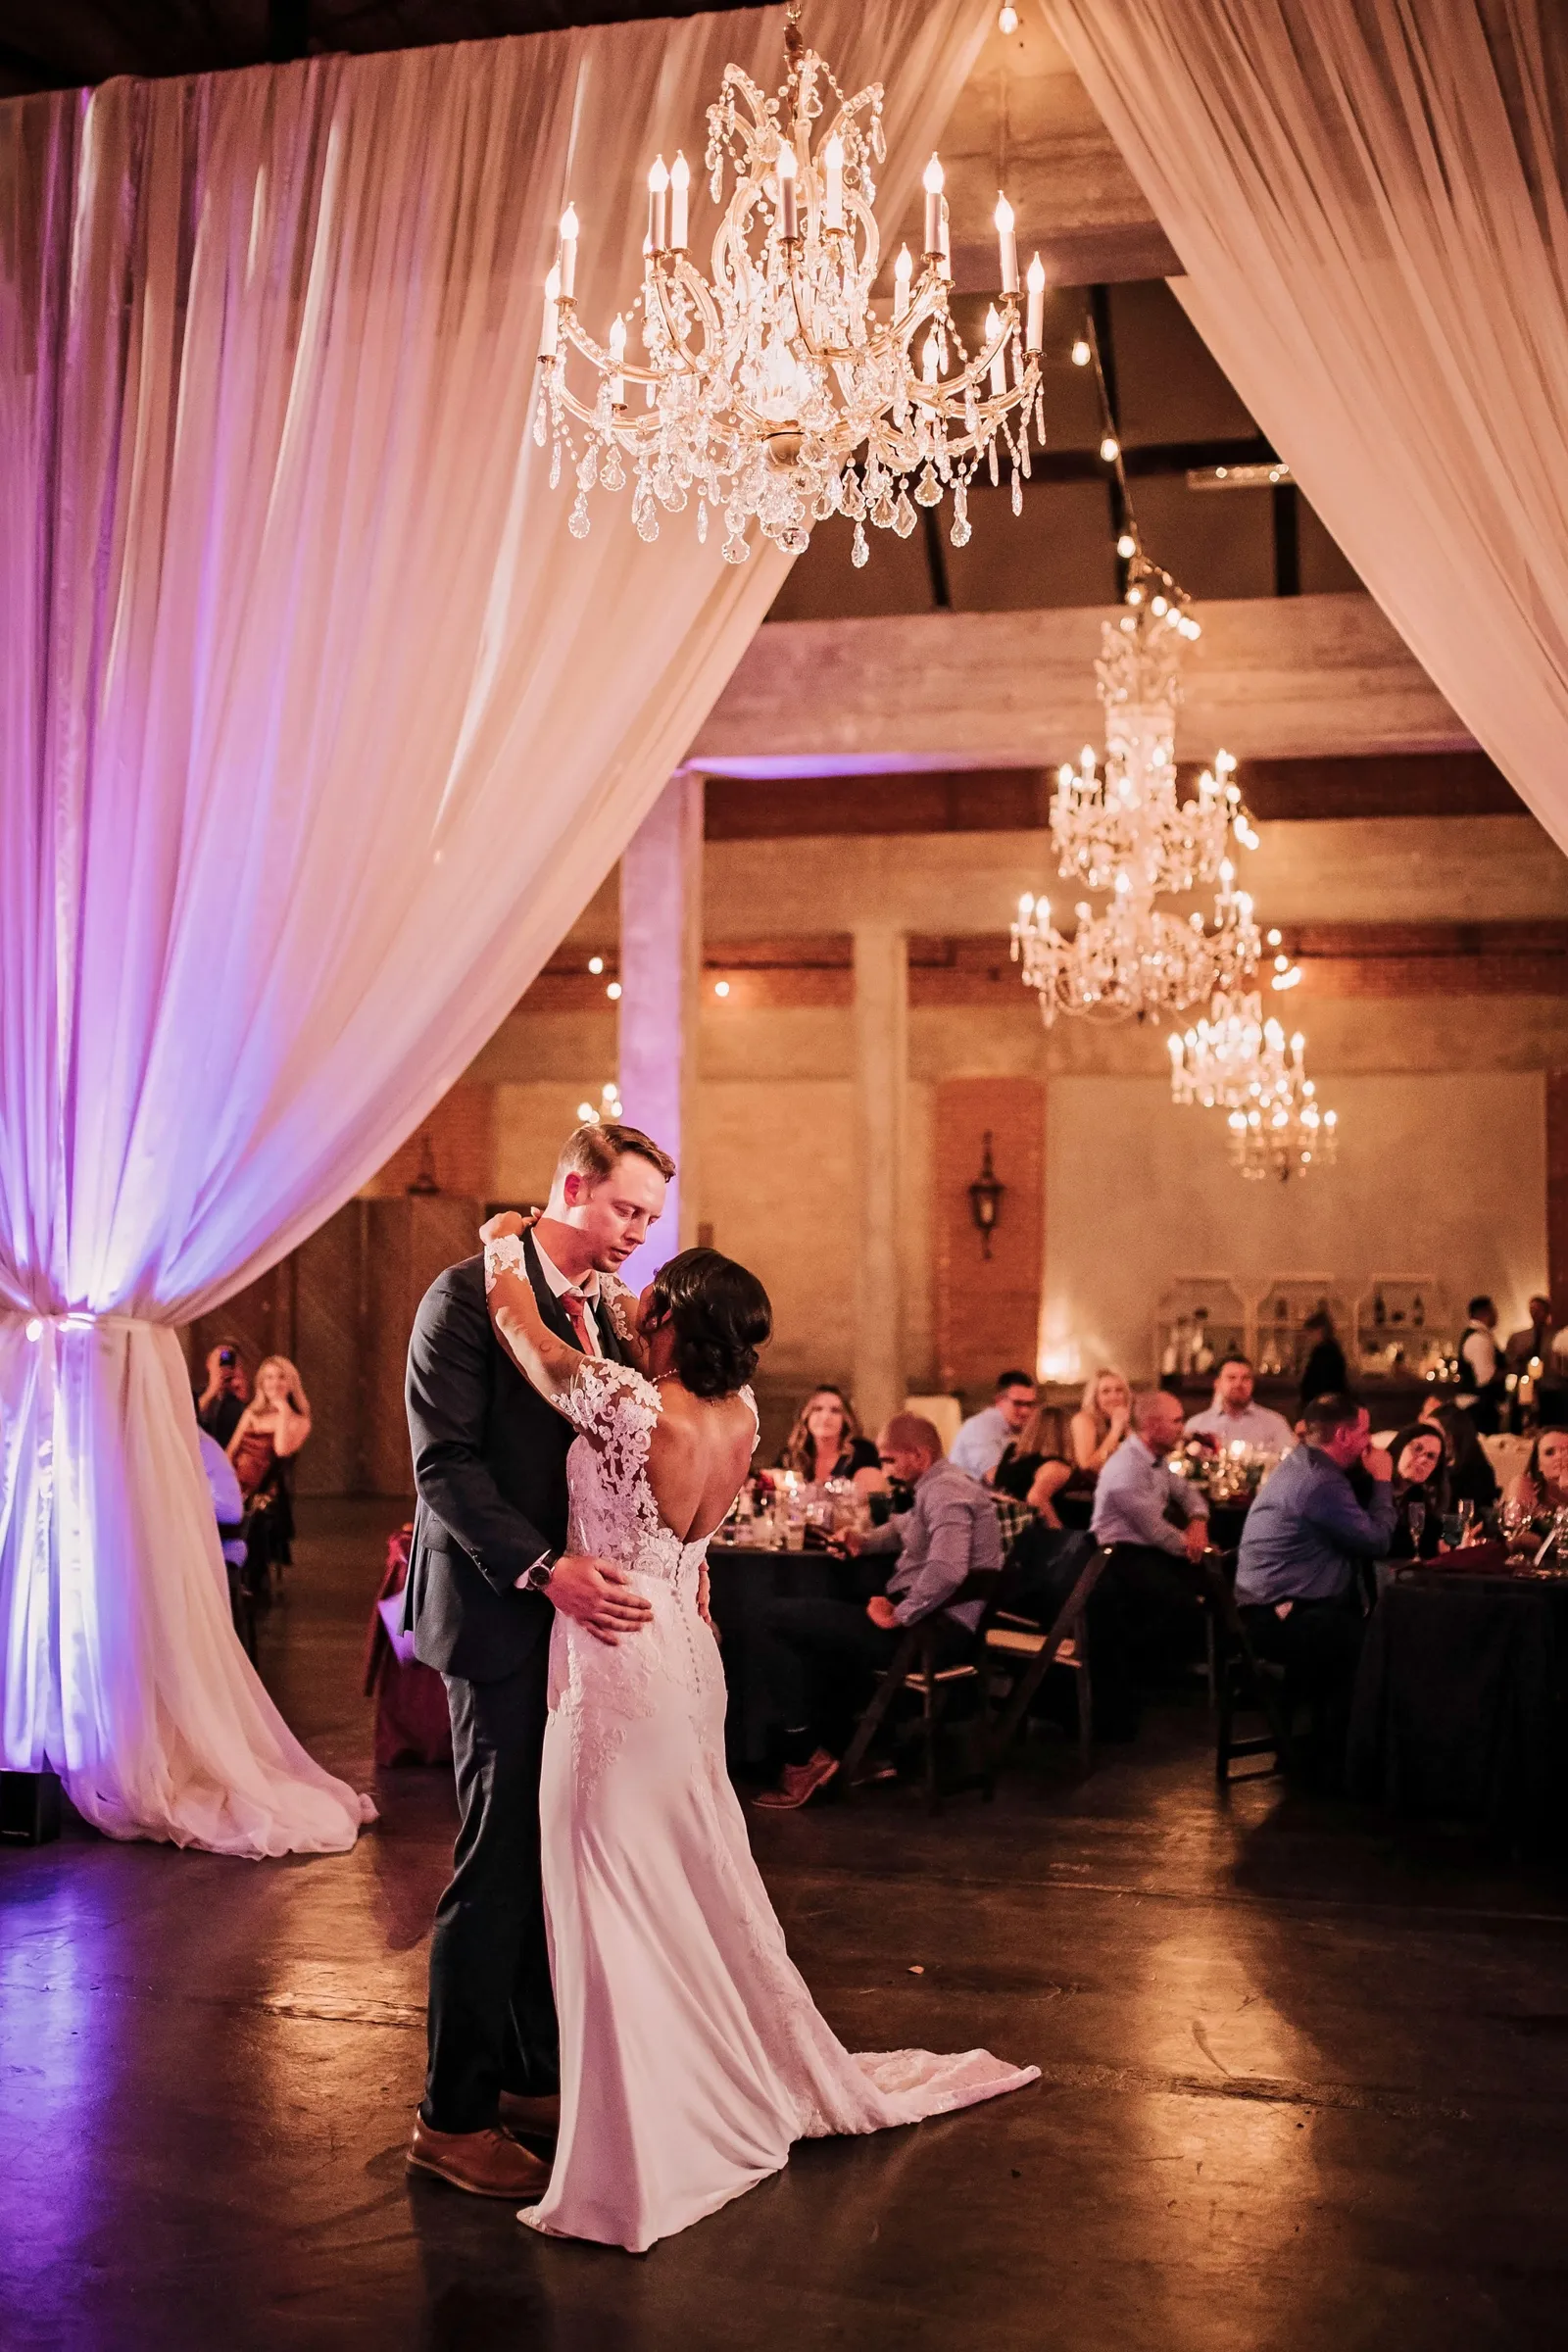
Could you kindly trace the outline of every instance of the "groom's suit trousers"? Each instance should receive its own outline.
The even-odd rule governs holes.
[[[453,1876],[437,1910],[430,1951],[429,2068],[422,2115],[436,2131],[459,2133],[493,2128],[501,2089],[540,2096],[559,2087],[559,2050],[541,1885],[539,1788],[547,1705],[549,1641],[542,1640],[517,1671],[499,1680],[476,1683],[446,1676],[461,1820]]]

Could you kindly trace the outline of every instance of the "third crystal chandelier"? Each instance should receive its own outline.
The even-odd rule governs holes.
[[[924,253],[917,267],[906,248],[896,259],[891,314],[879,317],[870,297],[881,265],[873,174],[884,154],[880,83],[848,97],[798,31],[799,0],[792,0],[786,27],[787,82],[771,100],[733,63],[709,113],[708,173],[715,204],[729,164],[736,183],[713,241],[710,277],[689,258],[690,171],[682,155],[652,167],[639,328],[643,362],[630,356],[627,315],[616,316],[602,346],[580,321],[574,298],[579,218],[569,205],[547,287],[535,439],[553,441],[552,483],[569,460],[578,485],[568,526],[579,537],[589,529],[588,491],[633,483],[632,517],[645,540],[659,536],[659,509],[678,514],[695,501],[700,538],[711,513],[722,517],[726,560],[747,561],[749,520],[790,555],[805,550],[813,524],[840,513],[854,522],[853,563],[867,561],[866,523],[909,535],[919,507],[934,507],[952,491],[952,543],[968,541],[967,488],[982,464],[994,484],[1005,463],[1018,514],[1031,426],[1045,439],[1039,397],[1045,275],[1038,254],[1029,267],[1023,307],[1012,209],[1002,196],[996,209],[1000,280],[979,353],[968,353],[949,311],[954,272],[943,171],[935,155],[924,172]],[[588,364],[584,397],[566,381],[571,355]]]
[[[1097,677],[1105,718],[1105,763],[1101,775],[1092,749],[1059,770],[1050,822],[1061,875],[1110,895],[1102,912],[1079,902],[1070,937],[1054,927],[1048,899],[1024,894],[1012,931],[1012,952],[1049,1026],[1060,1012],[1098,1019],[1167,1018],[1251,976],[1261,945],[1249,893],[1237,888],[1232,847],[1250,852],[1258,841],[1233,776],[1235,762],[1223,751],[1200,779],[1196,799],[1180,799],[1174,746],[1181,641],[1200,633],[1173,582],[1145,562],[1135,563],[1124,615],[1104,625]],[[1211,922],[1197,910],[1184,918],[1154,902],[1217,883]]]

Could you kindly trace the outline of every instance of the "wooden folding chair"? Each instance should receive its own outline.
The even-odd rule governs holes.
[[[1207,1631],[1211,1699],[1215,1728],[1215,1778],[1222,1787],[1230,1785],[1232,1761],[1265,1755],[1273,1759],[1267,1771],[1290,1770],[1294,1760],[1284,1672],[1257,1655],[1235,1598],[1236,1553],[1206,1554],[1201,1564]],[[1238,1737],[1235,1728],[1237,1715],[1250,1711],[1262,1718],[1266,1731]]]
[[[988,1668],[1019,1668],[990,1742],[984,1784],[987,1799],[991,1798],[1006,1753],[1053,1665],[1065,1666],[1075,1672],[1080,1759],[1086,1774],[1092,1763],[1092,1693],[1086,1606],[1109,1556],[1102,1546],[1091,1554],[1049,1627],[1000,1606],[982,1629]]]
[[[919,1733],[922,1745],[922,1779],[928,1811],[939,1812],[942,1795],[938,1768],[938,1734],[947,1696],[961,1683],[979,1683],[987,1615],[984,1609],[965,1655],[941,1662],[937,1634],[942,1611],[907,1628],[888,1667],[879,1675],[876,1691],[862,1714],[841,1762],[838,1783],[847,1799],[852,1795],[856,1776],[901,1690],[908,1690],[920,1699]],[[948,1609],[973,1601],[991,1604],[1001,1582],[1001,1570],[973,1571],[947,1605]]]

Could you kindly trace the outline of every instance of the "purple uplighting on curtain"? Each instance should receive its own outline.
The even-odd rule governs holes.
[[[586,903],[686,749],[784,576],[771,549],[736,570],[680,516],[649,548],[612,501],[579,544],[529,432],[544,276],[567,193],[586,216],[578,292],[589,319],[607,321],[641,276],[642,172],[653,150],[703,152],[703,109],[732,56],[767,86],[780,78],[782,11],[770,9],[30,98],[0,104],[0,1761],[61,1770],[75,1805],[103,1830],[255,1855],[347,1847],[366,1810],[287,1732],[228,1627],[177,1328],[274,1263],[368,1180],[467,1066]],[[896,153],[884,195],[896,213],[985,32],[985,0],[820,0],[812,28],[851,82],[888,66]]]

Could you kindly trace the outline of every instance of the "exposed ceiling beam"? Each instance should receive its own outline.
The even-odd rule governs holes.
[[[1054,764],[1103,733],[1093,674],[1102,623],[1116,609],[1060,609],[988,613],[961,612],[764,624],[754,640],[690,750],[690,761],[710,771],[761,776]],[[1204,604],[1203,635],[1186,656],[1180,744],[1188,754],[1226,747],[1244,760],[1474,750],[1473,741],[1370,598],[1351,594]]]
[[[709,842],[848,836],[1015,831],[1048,824],[1055,775],[1044,767],[829,776],[767,781],[716,776],[708,778],[705,828]],[[1259,820],[1524,814],[1523,805],[1486,755],[1477,752],[1378,758],[1244,761],[1237,773],[1250,808]],[[1199,771],[1182,769],[1184,786]]]

